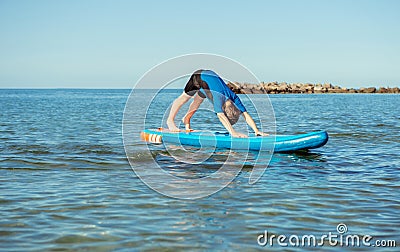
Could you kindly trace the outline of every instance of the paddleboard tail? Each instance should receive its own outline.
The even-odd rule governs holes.
[[[143,141],[144,139],[144,141],[156,144],[161,144],[162,142],[162,136],[157,134],[153,134],[144,132],[141,132],[140,136]]]

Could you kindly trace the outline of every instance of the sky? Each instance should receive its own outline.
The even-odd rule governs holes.
[[[163,1],[134,1],[70,0],[46,1],[0,0],[0,88],[132,88],[145,72],[163,61],[180,55],[194,53],[208,53],[220,55],[236,60],[248,68],[262,81],[329,83],[345,87],[380,86],[400,86],[400,1],[378,0],[350,0],[250,1],[182,1],[175,0]]]

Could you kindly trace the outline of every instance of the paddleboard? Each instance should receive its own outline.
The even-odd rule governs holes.
[[[271,150],[273,145],[274,152],[290,152],[318,148],[326,144],[328,140],[328,135],[326,131],[318,131],[304,134],[288,135],[262,136],[250,136],[247,138],[233,138],[227,133],[200,131],[197,130],[188,132],[183,131],[179,132],[173,132],[166,129],[158,128],[160,129],[147,129],[141,132],[141,136],[142,140],[155,144],[168,143],[198,147],[211,147],[238,150],[253,150],[257,151],[262,150]]]

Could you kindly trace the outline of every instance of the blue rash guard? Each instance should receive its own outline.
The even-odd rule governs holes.
[[[215,113],[223,113],[223,106],[226,101],[230,99],[242,113],[247,111],[239,98],[226,84],[216,73],[210,70],[197,70],[191,77],[186,85],[185,89],[185,93],[192,96],[196,93],[203,98],[207,97],[213,104],[214,109]]]

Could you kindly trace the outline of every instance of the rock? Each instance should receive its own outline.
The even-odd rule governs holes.
[[[340,89],[330,88],[328,88],[327,92],[330,93],[340,93]]]
[[[303,93],[307,92],[307,87],[305,86],[300,86],[299,89],[300,92]]]
[[[240,90],[242,94],[252,94],[252,90],[248,88],[241,88]]]
[[[279,91],[281,93],[286,93],[288,88],[288,85],[286,83],[282,83],[277,87],[277,91]]]
[[[263,87],[265,91],[268,87],[269,86],[268,83],[264,83],[260,85],[264,86]]]
[[[291,93],[298,93],[302,92],[300,90],[300,85],[298,84],[291,83],[293,84],[289,84],[288,87],[288,92]]]
[[[375,93],[376,89],[375,87],[370,87],[366,88],[360,88],[360,93]]]
[[[252,89],[252,93],[255,94],[264,94],[264,91],[260,89]]]
[[[269,93],[273,94],[277,93],[277,90],[279,86],[278,86],[277,82],[273,82],[275,83],[269,83],[269,84],[266,89],[265,89],[267,93]]]
[[[240,85],[238,83],[234,83],[228,82],[227,85],[233,92],[237,93],[241,93],[240,90]]]
[[[388,93],[388,89],[383,87],[380,87],[377,91],[377,93]]]
[[[308,83],[306,84],[300,85],[298,88],[298,89],[300,92],[301,93],[313,93],[314,89],[314,85]]]
[[[324,88],[323,88],[321,84],[317,84],[314,88],[314,93],[323,93],[327,90]]]

